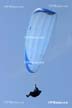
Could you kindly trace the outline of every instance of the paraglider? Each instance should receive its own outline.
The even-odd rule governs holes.
[[[26,97],[33,96],[31,97],[35,97],[39,96],[42,91],[38,89],[38,88],[35,83],[35,87],[34,91],[31,91],[28,95],[27,93]]]
[[[35,10],[34,11],[32,14],[29,25],[27,31],[25,38],[24,36],[25,42],[24,57],[24,61],[27,69],[28,71],[28,72],[32,73],[36,72],[39,66],[43,64],[44,64],[43,59],[44,56],[46,52],[50,39],[54,26],[56,17],[56,12],[46,9],[42,8],[39,8]]]

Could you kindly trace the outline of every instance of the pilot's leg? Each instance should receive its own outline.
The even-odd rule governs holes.
[[[27,97],[31,96],[29,95],[29,94],[25,96]]]
[[[25,96],[27,97],[31,96],[30,95],[30,93]]]
[[[31,92],[27,95],[25,96],[27,97],[31,96],[32,92]]]

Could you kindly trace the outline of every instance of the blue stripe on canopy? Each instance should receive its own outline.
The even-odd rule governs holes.
[[[55,12],[48,9],[42,8],[37,8],[33,13],[43,12],[47,14],[52,15],[57,14]]]
[[[30,62],[26,53],[26,50],[25,52],[25,58],[26,66],[27,70],[31,73],[35,73],[29,68],[29,65],[33,64]]]

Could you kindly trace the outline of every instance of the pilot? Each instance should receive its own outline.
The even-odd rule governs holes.
[[[27,93],[26,97],[33,96],[31,97],[35,97],[39,96],[42,91],[38,89],[38,88],[35,83],[35,87],[34,91],[31,91],[28,95]]]

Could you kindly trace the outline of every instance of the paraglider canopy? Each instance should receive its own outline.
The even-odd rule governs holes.
[[[47,48],[49,44],[51,35],[54,27],[56,16],[56,12],[54,12],[54,11],[42,8],[37,8],[37,9],[33,11],[30,21],[27,31],[25,38],[25,46],[24,55],[26,67],[28,71],[28,72],[32,73],[36,72],[39,66],[44,64],[43,58],[45,55]]]

